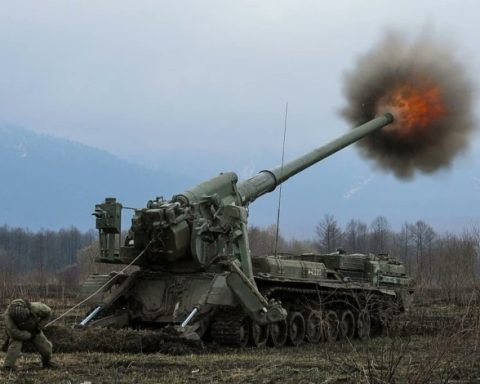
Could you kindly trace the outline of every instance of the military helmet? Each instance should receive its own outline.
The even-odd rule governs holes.
[[[27,320],[30,316],[30,311],[26,305],[22,303],[12,303],[9,310],[9,314],[12,319],[17,323],[23,322]]]

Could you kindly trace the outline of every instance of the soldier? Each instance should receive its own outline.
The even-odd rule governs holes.
[[[4,315],[6,331],[8,338],[8,348],[3,367],[4,370],[14,370],[16,361],[21,352],[22,348],[23,342],[27,341],[31,342],[40,354],[42,359],[43,368],[52,368],[56,365],[51,361],[52,349],[52,344],[42,332],[43,327],[46,325],[51,314],[51,309],[46,305],[40,302],[30,302],[24,299],[16,299],[11,302]]]

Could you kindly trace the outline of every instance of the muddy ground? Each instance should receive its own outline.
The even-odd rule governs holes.
[[[377,336],[365,343],[357,340],[277,349],[270,348],[237,350],[212,344],[202,345],[196,343],[178,344],[164,336],[158,336],[152,331],[122,330],[118,331],[74,330],[65,326],[55,326],[47,332],[56,346],[55,359],[60,368],[53,370],[44,370],[40,368],[39,356],[33,353],[25,353],[18,363],[18,370],[14,373],[0,372],[0,383],[159,383],[378,383],[480,383],[480,345],[479,306],[432,305],[414,308],[407,316],[401,317],[393,326],[389,334]],[[5,354],[0,353],[0,362]]]
[[[460,335],[456,337],[447,338],[438,336],[392,337],[379,337],[365,343],[360,342],[311,345],[302,348],[264,349],[257,350],[247,349],[239,351],[224,348],[215,350],[211,348],[199,354],[168,355],[159,353],[149,354],[133,354],[89,352],[56,354],[55,358],[61,367],[54,370],[41,370],[38,355],[27,354],[19,360],[19,369],[15,374],[0,373],[0,382],[5,383],[200,383],[410,383],[480,383],[480,362],[477,341],[473,338],[466,339]]]

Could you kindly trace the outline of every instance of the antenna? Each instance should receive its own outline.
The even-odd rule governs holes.
[[[276,258],[277,256],[277,251],[279,235],[279,224],[281,207],[282,187],[283,183],[281,183],[279,187],[279,195],[278,202],[277,217],[276,228],[275,245],[274,254]],[[282,177],[283,175],[284,158],[285,146],[286,134],[287,128],[288,106],[288,102],[286,102],[285,109],[284,126],[283,143],[282,148],[281,171],[280,173]]]

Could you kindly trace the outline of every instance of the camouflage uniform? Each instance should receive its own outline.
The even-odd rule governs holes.
[[[9,338],[8,351],[7,351],[3,367],[7,369],[14,369],[16,360],[21,353],[23,342],[27,341],[31,342],[40,354],[42,359],[42,363],[45,368],[51,366],[52,344],[45,336],[41,329],[46,325],[51,314],[51,309],[46,305],[40,302],[33,302],[31,303],[26,300],[20,299],[16,299],[11,302],[4,315],[6,332]]]

